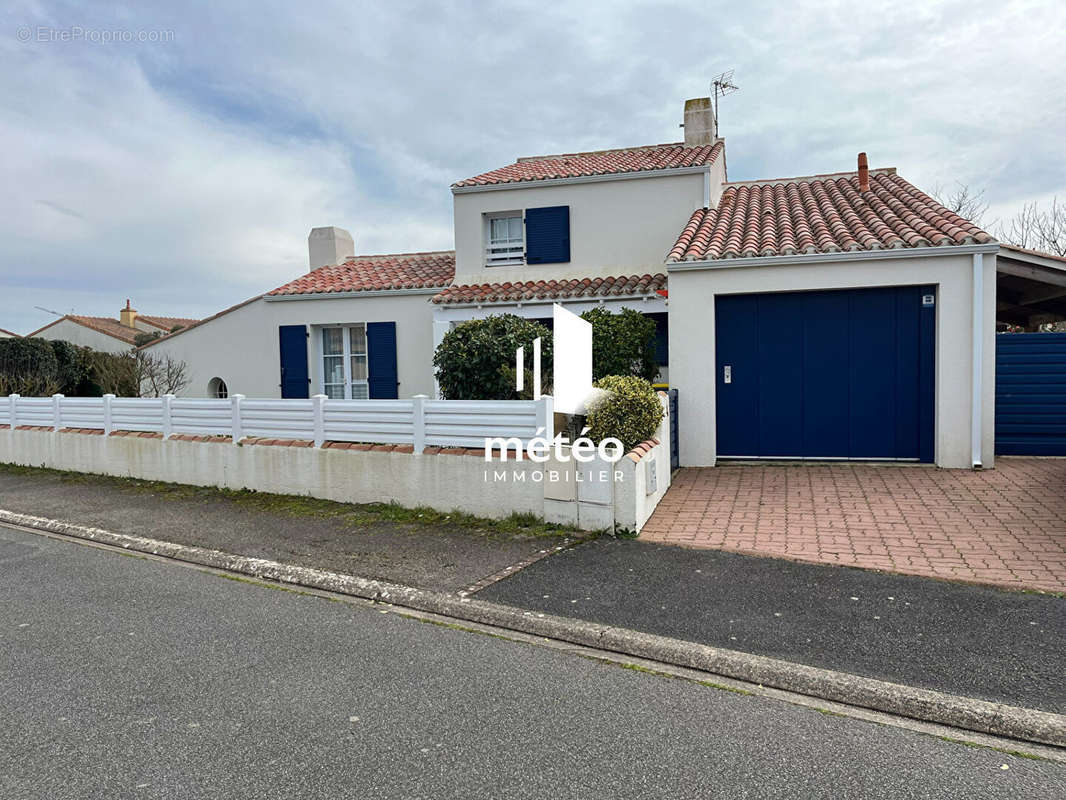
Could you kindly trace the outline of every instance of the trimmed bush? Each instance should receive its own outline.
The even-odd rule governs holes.
[[[16,393],[25,396],[49,396],[61,390],[63,386],[59,363],[53,343],[49,340],[33,338],[0,339],[0,396]]]
[[[434,356],[434,366],[442,395],[447,399],[506,400],[532,398],[532,342],[539,336],[542,340],[542,391],[546,394],[550,392],[553,357],[551,333],[543,324],[508,314],[502,314],[459,324],[445,335]],[[515,353],[519,346],[525,347],[526,378],[524,391],[520,396],[515,390]]]
[[[598,380],[607,376],[630,375],[640,377],[649,381],[654,380],[659,371],[655,349],[656,326],[654,320],[632,308],[624,308],[616,315],[601,306],[585,312],[580,317],[592,324],[593,352],[593,381]]]
[[[597,443],[608,437],[614,437],[621,440],[627,452],[638,444],[654,436],[664,415],[660,400],[649,381],[633,376],[606,376],[595,383],[596,387],[605,390],[606,394],[592,402],[587,418],[590,439]]]

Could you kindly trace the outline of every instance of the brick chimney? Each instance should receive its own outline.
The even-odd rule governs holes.
[[[683,125],[685,133],[684,142],[688,147],[712,144],[716,141],[715,124],[715,117],[711,97],[704,97],[686,100],[684,108],[684,120]]]
[[[311,271],[323,266],[339,264],[349,257],[354,255],[354,242],[350,233],[346,230],[331,226],[312,229],[308,237],[309,257],[309,265]]]
[[[858,174],[859,188],[861,192],[869,192],[870,188],[869,171],[867,155],[864,151],[858,154]]]
[[[137,311],[131,307],[129,298],[127,299],[125,308],[120,310],[120,322],[124,327],[135,328],[135,322],[137,315]]]

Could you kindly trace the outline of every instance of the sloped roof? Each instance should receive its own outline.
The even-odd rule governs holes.
[[[20,335],[6,329],[0,328],[0,334],[14,338],[22,338]]]
[[[200,319],[157,316],[153,316],[138,314],[137,320],[145,322],[166,332],[169,332],[176,326],[188,327],[200,321]]]
[[[455,251],[432,252],[351,257],[340,265],[323,266],[297,278],[269,292],[270,296],[430,288],[447,286],[452,280],[455,270]]]
[[[544,180],[662,170],[711,165],[718,159],[724,148],[724,141],[720,140],[713,144],[687,147],[682,143],[675,143],[610,150],[521,158],[514,163],[455,183],[453,187],[481,186]]]
[[[134,344],[137,336],[145,332],[139,329],[127,327],[114,318],[79,315],[65,315],[29,334],[26,338],[32,337],[65,320],[70,321],[129,344]],[[143,315],[138,315],[138,319],[142,319],[158,321],[173,321],[173,324],[191,325],[196,324],[199,320],[183,318],[159,317],[147,317]],[[174,326],[171,325],[164,330],[168,331]]]
[[[895,169],[870,170],[870,191],[861,193],[857,173],[726,184],[717,207],[694,212],[668,255],[668,262],[923,247],[939,247],[991,242],[993,238],[972,223],[955,214],[896,174]]]
[[[667,276],[661,273],[639,275],[514,282],[451,286],[432,298],[433,303],[444,304],[494,303],[581,297],[606,297],[652,295],[664,290],[667,284]]]

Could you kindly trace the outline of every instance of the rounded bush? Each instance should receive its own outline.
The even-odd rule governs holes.
[[[444,398],[466,400],[502,400],[527,399],[532,396],[532,342],[539,336],[542,340],[542,392],[549,393],[551,383],[551,368],[553,356],[551,333],[543,324],[508,314],[502,314],[459,324],[445,335],[434,356],[437,380]],[[525,389],[521,396],[516,392],[515,355],[519,346],[525,347]]]
[[[663,418],[664,412],[655,390],[647,380],[631,376],[607,376],[594,383],[596,388],[602,389],[606,392],[591,403],[587,419],[590,438],[597,443],[608,437],[614,437],[620,440],[627,451],[654,435]]]

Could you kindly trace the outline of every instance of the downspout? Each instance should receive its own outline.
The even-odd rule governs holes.
[[[983,253],[973,253],[972,344],[972,388],[971,449],[972,465],[974,469],[980,469],[982,465],[983,397],[983,330],[984,326],[983,257]]]
[[[710,204],[711,190],[711,168],[709,167],[704,171],[703,178],[703,208],[709,208]]]

